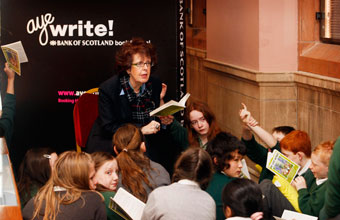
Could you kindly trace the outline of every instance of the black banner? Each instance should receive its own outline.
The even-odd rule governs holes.
[[[29,62],[22,64],[22,77],[16,77],[15,88],[17,99],[17,109],[13,141],[10,147],[11,157],[22,158],[27,148],[47,146],[54,148],[59,152],[70,149],[75,149],[75,142],[73,122],[73,106],[78,97],[87,90],[98,86],[102,82],[111,77],[114,72],[114,57],[116,49],[132,37],[142,37],[156,46],[159,61],[156,69],[153,73],[168,85],[166,100],[174,99],[179,100],[185,93],[185,39],[184,6],[183,0],[147,0],[85,1],[59,1],[37,0],[33,1],[13,0],[1,0],[1,44],[6,44],[21,40],[26,52]],[[6,88],[2,79],[2,92]],[[2,67],[4,62],[2,55]]]

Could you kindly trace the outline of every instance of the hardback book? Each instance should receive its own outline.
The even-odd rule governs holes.
[[[109,208],[115,212],[123,218],[127,220],[140,220],[145,206],[145,203],[143,202],[127,191],[124,188],[120,187],[117,192],[113,198],[111,196],[111,202],[110,200]]]
[[[21,75],[21,69],[20,64],[28,61],[27,57],[22,44],[21,41],[20,41],[9,44],[0,46],[2,47],[1,48],[5,57],[6,61],[8,64],[10,69],[11,69],[19,75]]]
[[[179,102],[172,100],[162,105],[154,110],[150,112],[150,116],[165,116],[172,115],[179,111],[184,109],[185,108],[185,104],[190,95],[188,92],[185,96],[183,96]]]
[[[280,176],[285,179],[286,179],[290,184],[297,174],[300,168],[300,166],[288,158],[278,151],[276,150],[275,149],[273,153],[269,152],[268,154],[267,163],[266,167],[272,172]]]

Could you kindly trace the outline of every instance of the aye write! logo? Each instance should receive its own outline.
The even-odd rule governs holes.
[[[70,37],[77,36],[82,37],[84,36],[92,38],[95,37],[114,36],[113,25],[115,20],[108,20],[106,24],[94,24],[89,20],[84,21],[79,19],[76,24],[60,24],[54,25],[55,17],[51,13],[47,13],[44,15],[38,16],[34,19],[30,19],[27,23],[26,29],[29,34],[32,34],[40,30],[39,41],[40,45],[44,46],[48,45],[50,33],[54,37]],[[95,46],[116,45],[120,45],[125,42],[123,42],[108,40],[51,40],[50,43],[51,46]]]

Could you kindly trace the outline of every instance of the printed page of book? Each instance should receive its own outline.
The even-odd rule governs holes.
[[[282,177],[288,181],[290,184],[297,174],[297,173],[300,168],[300,166],[289,159],[277,150],[274,150],[273,155],[270,159],[267,168],[274,173]]]
[[[120,187],[112,200],[116,203],[128,214],[131,219],[136,220],[140,220],[145,206],[145,203],[140,200],[127,191],[121,187]]]
[[[189,97],[191,95],[188,93],[178,102],[172,100],[162,105],[154,110],[150,112],[150,116],[165,116],[172,115],[179,111],[184,109],[185,107],[185,103]]]
[[[281,218],[287,220],[317,220],[318,218],[314,216],[309,215],[296,212],[288,210],[284,210],[284,211]]]

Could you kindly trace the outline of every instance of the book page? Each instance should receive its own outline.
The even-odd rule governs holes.
[[[251,179],[248,169],[246,162],[246,160],[244,159],[242,159],[241,162],[242,163],[241,176],[243,178]]]
[[[288,210],[284,210],[284,211],[281,218],[287,220],[317,220],[318,218],[314,216],[309,215],[296,212]]]
[[[190,95],[188,92],[186,95],[182,97],[182,98],[179,102],[180,105],[185,106],[185,104],[187,100],[190,96]]]
[[[295,163],[283,155],[283,154],[276,150],[274,150],[273,155],[271,158],[267,158],[270,160],[268,164],[267,168],[274,173],[286,179],[290,184],[292,181],[295,177],[297,173],[300,168],[300,166]]]
[[[150,116],[165,116],[172,115],[179,111],[184,109],[185,107],[185,103],[189,97],[191,95],[188,93],[179,101],[181,102],[177,102],[173,100],[171,100],[164,104],[160,106],[154,110],[150,112]]]
[[[121,187],[120,187],[112,200],[116,203],[128,214],[130,218],[134,220],[140,220],[145,206],[145,203],[141,201],[134,196],[130,193]]]

